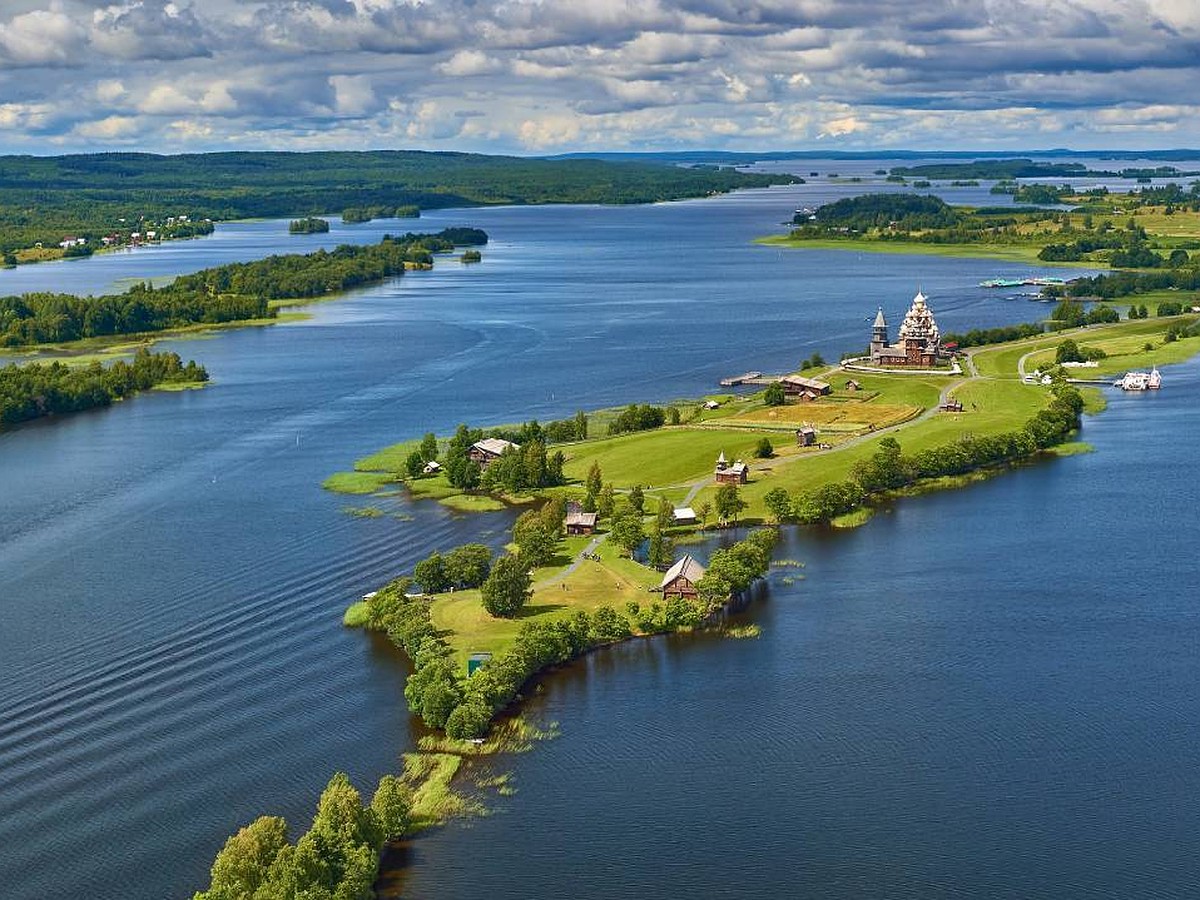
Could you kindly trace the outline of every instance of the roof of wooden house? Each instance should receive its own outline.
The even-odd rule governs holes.
[[[495,456],[500,456],[509,448],[516,450],[520,450],[520,445],[500,438],[485,438],[472,444],[472,449],[476,449]]]
[[[819,380],[797,375],[787,375],[780,380],[785,384],[821,392],[832,389],[828,383]]]
[[[685,555],[671,566],[664,575],[660,587],[665,588],[680,577],[684,578],[693,583],[697,583],[707,570],[690,555]]]

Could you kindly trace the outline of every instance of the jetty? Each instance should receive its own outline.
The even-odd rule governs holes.
[[[764,375],[764,373],[757,371],[751,371],[735,376],[721,379],[719,383],[721,387],[732,387],[744,385],[768,385],[780,380],[782,376],[778,375]]]

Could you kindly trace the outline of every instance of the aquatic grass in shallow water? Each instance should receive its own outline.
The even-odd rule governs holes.
[[[392,476],[386,473],[370,472],[337,472],[325,479],[322,483],[323,488],[332,492],[348,494],[372,494],[392,481]]]
[[[347,627],[363,627],[368,622],[370,614],[369,604],[365,601],[357,601],[349,606],[346,610],[343,616],[343,624]]]

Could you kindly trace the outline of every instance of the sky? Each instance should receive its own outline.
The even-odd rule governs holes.
[[[229,149],[436,149],[536,155],[575,151],[713,149],[747,150],[1026,149],[1138,149],[1200,147],[1200,0],[424,0],[0,0],[0,152],[46,154],[124,149],[169,153]]]

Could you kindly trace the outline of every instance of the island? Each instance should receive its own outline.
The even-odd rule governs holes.
[[[329,222],[324,219],[312,216],[309,216],[304,218],[290,221],[288,228],[289,234],[313,234],[328,233],[330,228]]]
[[[772,377],[753,371],[727,380],[750,393],[720,393],[694,401],[577,413],[569,419],[482,429],[461,425],[453,436],[429,435],[384,449],[325,482],[328,489],[366,495],[393,490],[398,481],[413,495],[471,510],[524,505],[501,554],[479,543],[443,548],[347,608],[343,622],[381,633],[413,662],[403,691],[409,709],[431,728],[398,776],[384,775],[369,802],[338,772],[322,794],[312,827],[292,844],[284,820],[263,815],[229,839],[213,864],[211,888],[196,900],[250,895],[293,883],[303,859],[328,875],[329,890],[371,885],[384,844],[450,818],[481,810],[451,784],[478,756],[527,748],[538,734],[513,711],[538,675],[602,646],[649,635],[717,628],[734,637],[754,637],[754,626],[731,625],[725,613],[745,603],[770,565],[801,566],[798,560],[771,560],[778,527],[850,527],[863,524],[875,509],[912,493],[962,486],[1039,455],[1087,450],[1075,440],[1084,411],[1099,412],[1105,403],[1096,387],[1131,367],[1180,361],[1200,351],[1200,306],[1087,325],[1062,316],[1049,322],[954,335],[940,333],[930,299],[918,293],[895,334],[880,316],[864,334],[867,352],[835,367],[811,356],[800,372]],[[740,528],[741,539],[702,553],[690,549],[707,531]],[[503,779],[484,778],[476,787],[504,789]],[[1084,304],[1064,299],[1064,313]]]
[[[431,268],[436,254],[486,244],[489,236],[480,229],[458,227],[431,234],[387,235],[376,245],[343,245],[329,251],[323,249],[307,254],[278,255],[251,262],[226,264],[177,277],[167,286],[140,283],[119,294],[90,297],[45,293],[0,297],[0,348],[91,349],[116,340],[159,333],[178,333],[189,329],[269,323],[277,319],[280,309],[401,275],[407,270]]]
[[[209,380],[208,372],[194,361],[184,363],[176,353],[151,353],[143,346],[127,361],[119,359],[107,366],[95,358],[89,361],[75,360],[0,366],[0,430],[38,418],[64,415],[104,406],[146,390],[184,390],[203,387]]]
[[[1028,206],[953,207],[937,197],[911,194],[866,194],[796,212],[789,235],[761,238],[760,242],[776,246],[982,257],[1024,262],[1140,270],[1153,269],[1195,272],[1200,259],[1194,259],[1200,246],[1200,186],[1199,182],[1186,191],[1177,184],[1138,190],[1127,194],[1110,194],[1102,188],[1079,194],[1070,189],[1042,185],[1012,186],[1011,191],[1028,203],[1070,204],[1070,210]]]

